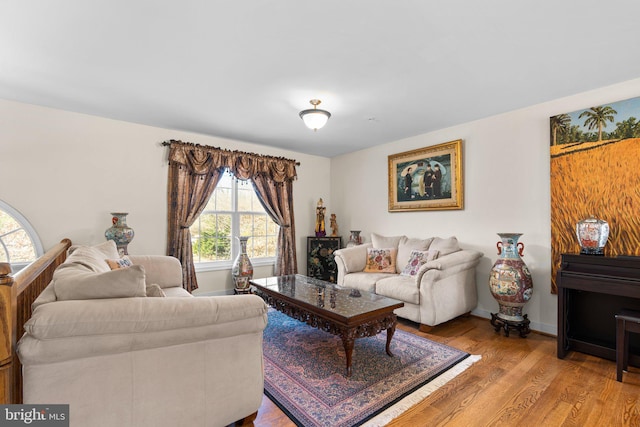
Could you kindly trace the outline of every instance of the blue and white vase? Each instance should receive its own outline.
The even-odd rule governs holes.
[[[124,255],[128,255],[127,245],[133,240],[135,234],[133,229],[127,225],[126,218],[129,213],[111,213],[112,217],[112,226],[105,231],[105,235],[106,239],[115,241],[120,256]]]

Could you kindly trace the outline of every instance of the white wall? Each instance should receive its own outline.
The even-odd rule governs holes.
[[[391,143],[331,159],[298,153],[242,142],[112,120],[8,101],[0,100],[0,198],[21,212],[37,230],[46,250],[66,236],[76,243],[93,244],[104,241],[104,231],[110,224],[110,212],[119,211],[129,212],[128,222],[137,233],[130,247],[130,253],[164,254],[166,238],[166,209],[167,149],[160,147],[159,142],[171,139],[292,158],[301,162],[294,188],[299,272],[306,273],[306,236],[313,234],[316,202],[322,196],[328,213],[336,213],[341,234],[346,242],[350,229],[360,229],[368,242],[371,231],[387,235],[404,234],[411,236],[456,235],[464,247],[481,250],[485,255],[477,271],[479,304],[474,313],[487,317],[498,308],[490,294],[487,283],[490,268],[497,258],[495,247],[498,232],[521,232],[525,250],[524,260],[533,272],[534,296],[525,308],[535,330],[556,333],[556,297],[550,293],[549,126],[549,117],[557,114],[640,96],[640,78],[631,81]],[[388,213],[387,155],[463,138],[465,208],[458,211],[404,212]],[[200,292],[221,292],[232,288],[230,271],[198,273]],[[271,275],[271,267],[256,268],[256,277]]]
[[[111,224],[111,212],[128,212],[128,223],[137,233],[129,247],[129,253],[146,254],[165,254],[166,230],[167,148],[159,146],[162,141],[176,139],[200,144],[296,159],[302,164],[297,168],[298,180],[294,182],[294,209],[296,221],[298,265],[300,273],[306,273],[306,236],[312,234],[315,226],[315,208],[318,198],[323,197],[330,212],[330,159],[258,145],[179,131],[146,126],[8,101],[0,101],[0,198],[22,213],[36,229],[46,250],[66,236],[78,244],[95,244],[104,241],[104,232]],[[198,274],[200,292],[219,292],[233,288],[229,270]],[[272,275],[272,267],[256,268],[256,277]]]
[[[551,260],[549,148],[549,116],[640,96],[640,78],[631,81],[457,126],[409,138],[334,158],[331,162],[332,181],[331,194],[344,235],[350,229],[360,229],[367,242],[372,231],[385,235],[407,235],[411,237],[457,236],[463,247],[479,250],[485,254],[477,270],[477,284],[480,302],[474,313],[486,317],[499,309],[488,288],[489,270],[498,257],[495,245],[498,240],[497,232],[523,232],[520,240],[525,244],[524,259],[532,272],[534,284],[534,295],[523,311],[529,315],[532,329],[555,334],[557,330],[557,297],[550,294]],[[388,213],[388,155],[463,138],[464,186],[464,209],[455,211],[401,212]]]

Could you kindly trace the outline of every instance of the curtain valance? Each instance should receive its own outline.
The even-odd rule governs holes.
[[[171,140],[167,143],[170,147],[169,162],[183,165],[192,173],[200,175],[212,174],[215,170],[227,168],[238,179],[244,180],[251,179],[259,175],[265,176],[277,183],[295,180],[297,177],[295,160],[278,157],[264,155],[195,144],[175,140]]]

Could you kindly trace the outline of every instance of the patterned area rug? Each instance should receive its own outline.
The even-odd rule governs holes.
[[[386,331],[374,337],[356,339],[353,355],[353,372],[350,378],[345,377],[345,355],[341,339],[328,333],[315,329],[274,310],[269,310],[269,324],[264,333],[265,393],[276,404],[298,425],[308,427],[314,426],[341,427],[365,425],[385,425],[481,358],[397,329],[391,344],[392,358],[385,353]]]

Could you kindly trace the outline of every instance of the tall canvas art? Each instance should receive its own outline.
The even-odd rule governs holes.
[[[579,253],[580,249],[576,235],[576,222],[592,216],[608,221],[610,228],[609,240],[605,247],[605,256],[628,255],[640,256],[640,98],[634,98],[569,113],[556,115],[550,118],[551,225],[552,229],[552,293],[557,293],[556,278],[562,253]]]

